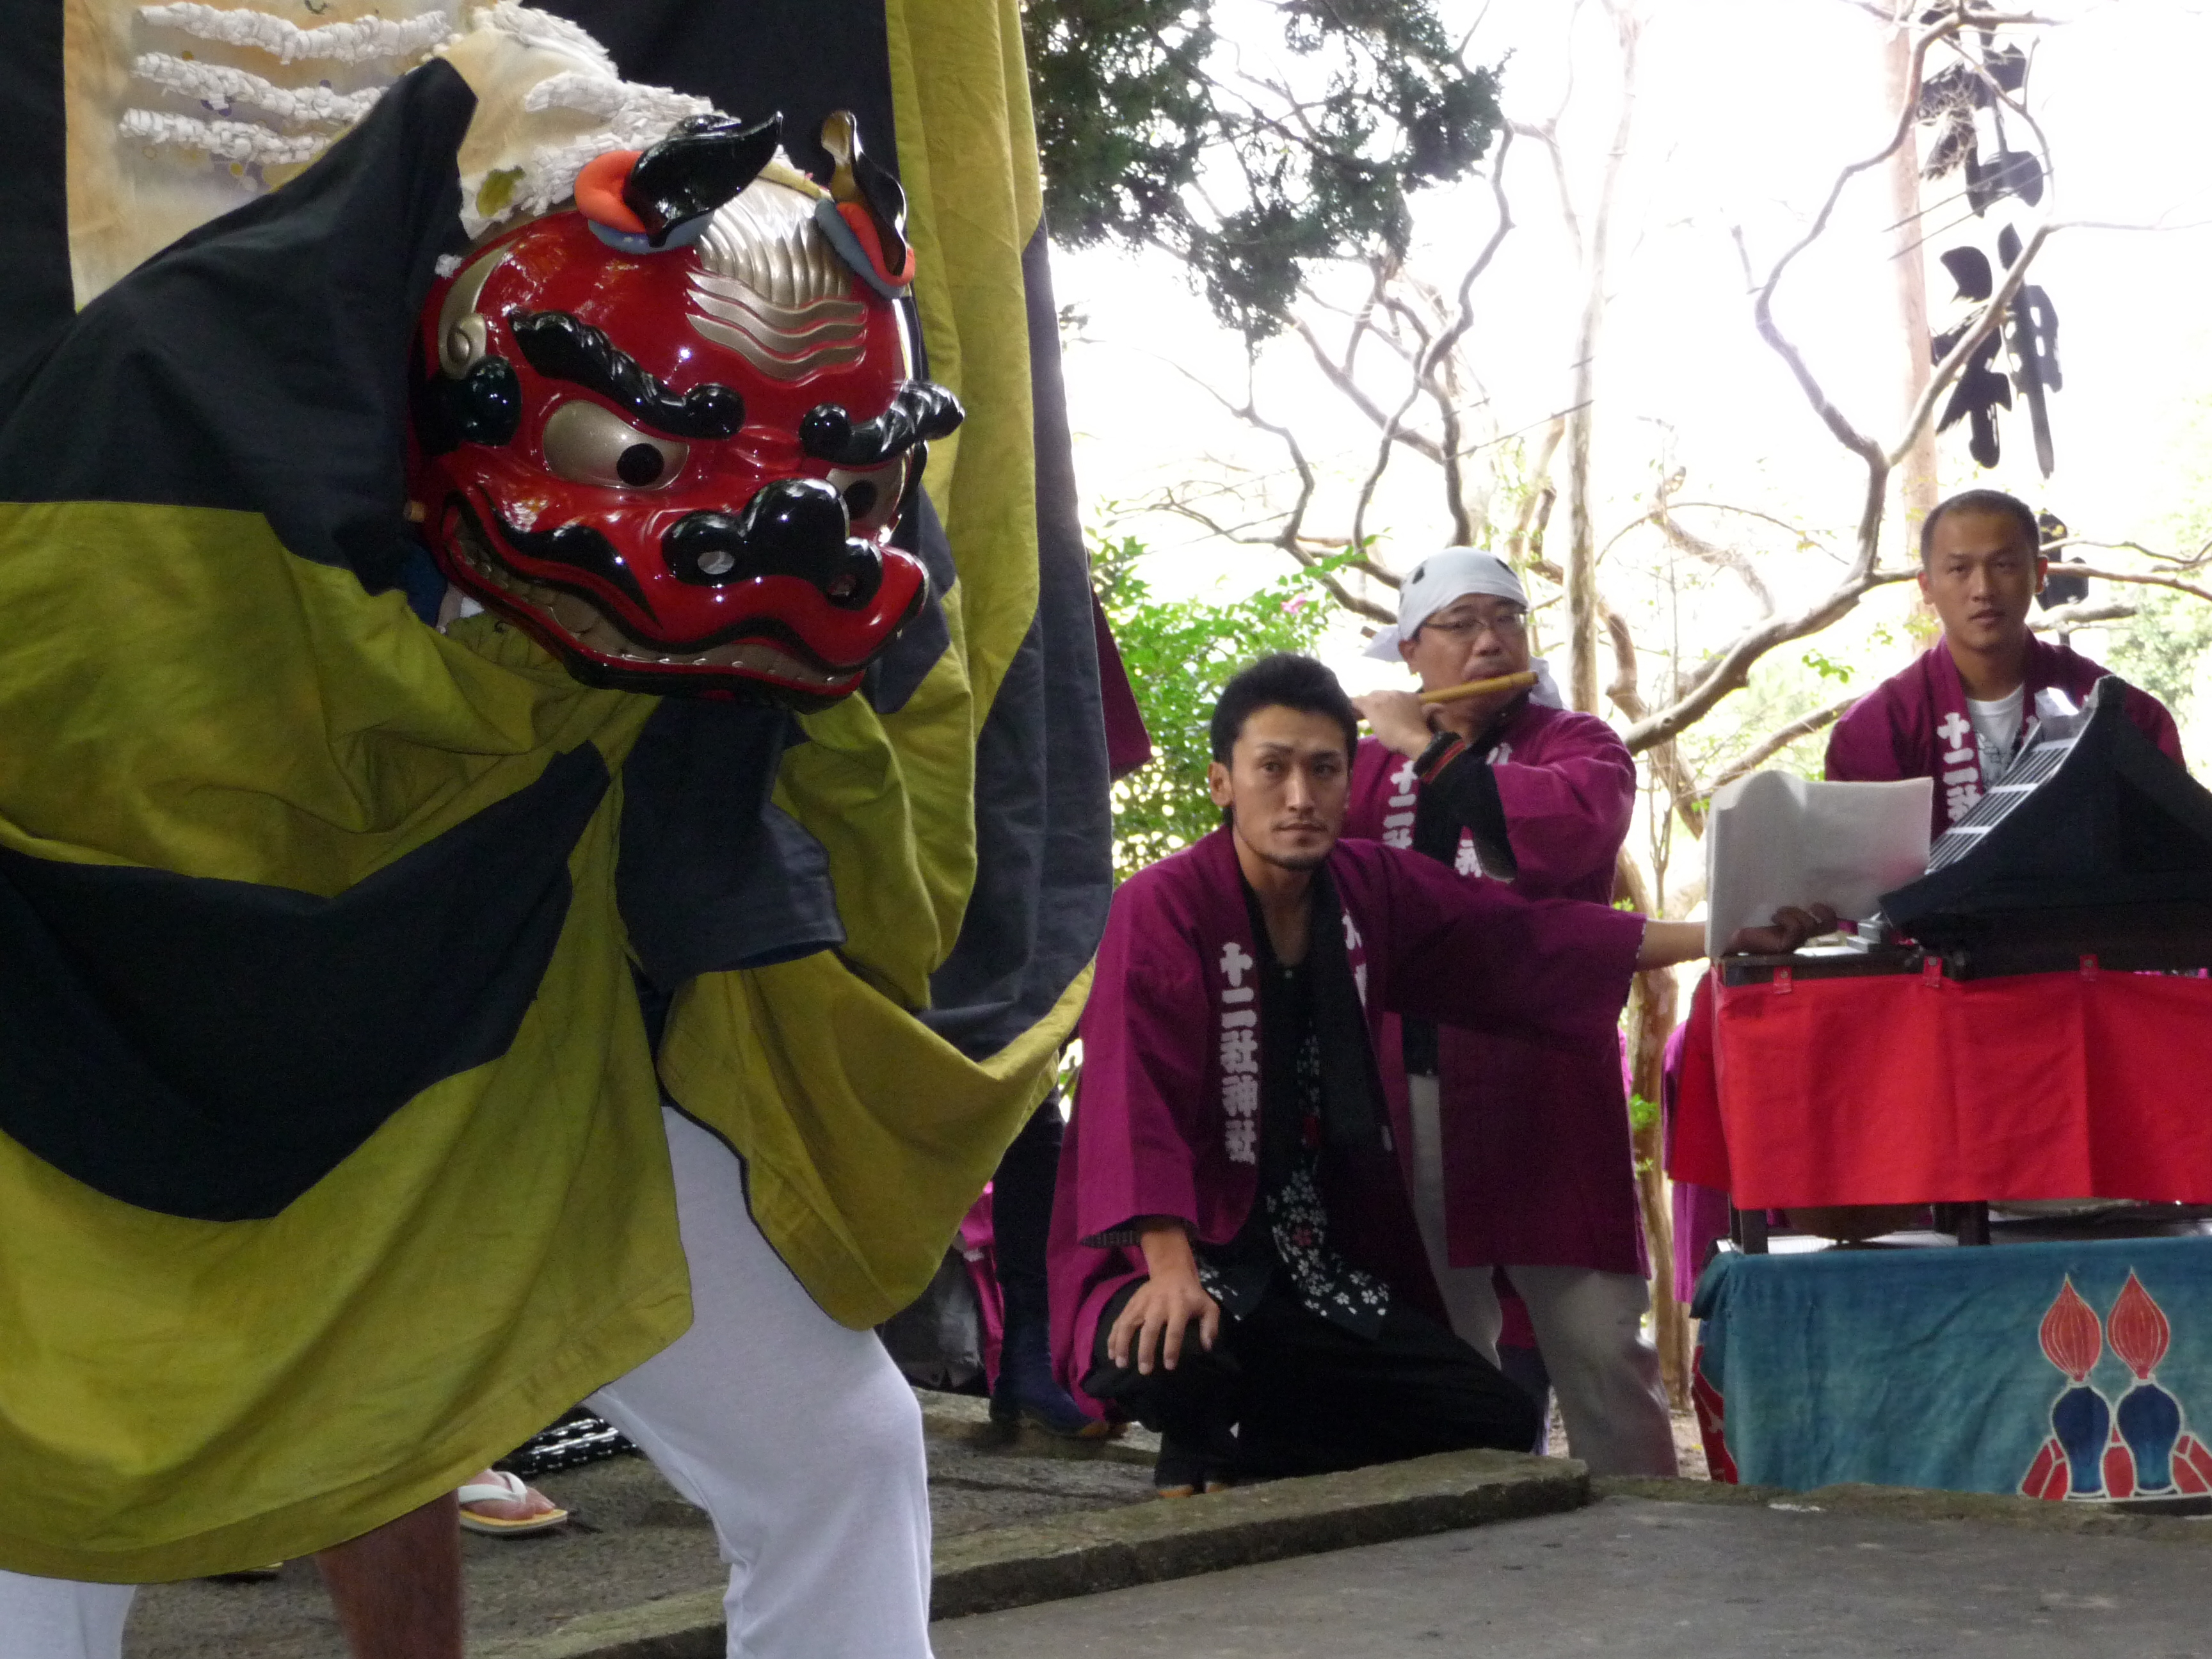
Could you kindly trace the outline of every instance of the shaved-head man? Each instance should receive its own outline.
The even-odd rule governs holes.
[[[2027,743],[2041,719],[2077,712],[2106,669],[2067,647],[2034,638],[2027,620],[2049,568],[2033,511],[2013,496],[1992,490],[1972,490],[1942,501],[1923,524],[1919,586],[1942,623],[1943,636],[1910,666],[1885,682],[1838,721],[1827,749],[1826,775],[1830,781],[1884,781],[1926,776],[1936,780],[1932,830],[1939,834],[1967,811]],[[2183,759],[2178,730],[2169,711],[2149,694],[2130,688],[2125,699],[2127,717],[2176,762]]]

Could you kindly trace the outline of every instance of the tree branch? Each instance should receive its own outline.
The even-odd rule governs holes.
[[[1467,507],[1461,445],[1461,421],[1455,386],[1438,378],[1437,366],[1451,362],[1474,319],[1472,295],[1475,283],[1488,269],[1507,234],[1515,226],[1504,186],[1504,167],[1514,135],[1510,125],[1502,133],[1492,169],[1492,193],[1498,218],[1493,233],[1463,273],[1457,289],[1455,314],[1436,340],[1416,379],[1425,386],[1439,410],[1444,490],[1455,544],[1470,546],[1475,539],[1475,526]]]
[[[1556,416],[1548,423],[1534,464],[1528,475],[1528,492],[1523,498],[1513,528],[1507,539],[1508,563],[1521,565],[1541,557],[1544,534],[1557,492],[1549,481],[1550,470],[1565,431],[1565,416]]]
[[[1366,548],[1365,519],[1375,494],[1388,467],[1401,421],[1422,393],[1418,379],[1409,385],[1398,408],[1391,414],[1380,437],[1375,460],[1363,480],[1357,496],[1353,513],[1351,546],[1364,552]]]
[[[1722,787],[1752,773],[1788,746],[1833,724],[1862,699],[1857,693],[1788,724],[1759,743],[1714,777],[1701,793],[1700,801],[1707,801]]]
[[[1605,313],[1609,249],[1619,184],[1625,167],[1638,93],[1638,77],[1640,21],[1630,0],[1603,0],[1614,27],[1621,76],[1620,105],[1600,179],[1591,235],[1582,274],[1584,289],[1571,394],[1578,410],[1569,417],[1566,438],[1570,543],[1566,564],[1571,653],[1569,701],[1575,708],[1595,713],[1599,703],[1596,654],[1599,624],[1591,491],[1594,413],[1594,363]]]
[[[1862,457],[1870,468],[1885,467],[1885,455],[1878,444],[1856,428],[1828,397],[1797,348],[1782,333],[1773,317],[1772,302],[1781,281],[1796,261],[1824,235],[1844,191],[1854,178],[1886,163],[1909,141],[1916,120],[1927,53],[1937,41],[1956,34],[1962,24],[1955,14],[1917,34],[1913,42],[1906,90],[1889,140],[1874,155],[1847,165],[1838,173],[1817,214],[1802,237],[1779,257],[1756,293],[1753,307],[1755,325],[1763,339],[1782,357],[1816,413],[1840,443]],[[1862,556],[1871,565],[1871,550],[1862,549]],[[1734,234],[1742,246],[1741,228]]]
[[[1673,705],[1632,726],[1623,738],[1632,753],[1638,753],[1674,736],[1709,712],[1722,697],[1746,684],[1751,667],[1763,656],[1780,644],[1818,632],[1849,612],[1866,592],[1877,586],[1911,579],[1916,573],[1911,568],[1853,574],[1812,605],[1789,615],[1771,617],[1734,641]]]
[[[2212,553],[2212,539],[2200,545],[2195,553],[2185,557],[2153,550],[2134,541],[2107,543],[2081,538],[2070,538],[2045,544],[2045,552],[2051,552],[2075,547],[2083,547],[2103,550],[2132,551],[2148,558],[2183,570],[2200,567]]]
[[[1540,124],[1513,121],[1506,123],[1507,131],[1544,145],[1550,160],[1562,220],[1577,265],[1584,258],[1584,239],[1580,219],[1576,211],[1562,149],[1557,137],[1556,118]]]
[[[1283,548],[1304,568],[1314,571],[1322,558],[1301,544],[1286,545],[1279,536],[1245,536],[1186,502],[1170,497],[1160,501],[1158,509],[1190,520],[1221,539],[1248,546]],[[1316,579],[1338,605],[1352,613],[1382,624],[1395,622],[1395,611],[1360,598],[1351,592],[1334,573],[1316,572]]]
[[[1294,330],[1306,343],[1318,368],[1328,382],[1379,429],[1389,427],[1391,417],[1357,382],[1347,369],[1332,358],[1304,318],[1293,319]],[[1443,461],[1443,453],[1435,442],[1419,433],[1400,428],[1395,433],[1395,440],[1440,465]]]
[[[1672,516],[1669,486],[1679,482],[1679,477],[1662,482],[1653,509],[1645,516],[1673,546],[1713,568],[1728,571],[1740,579],[1759,604],[1762,615],[1771,615],[1775,609],[1774,599],[1753,560],[1738,550],[1706,541],[1679,525]]]
[[[1765,512],[1723,501],[1670,501],[1671,511],[1709,510],[1730,514],[1759,520],[1784,531],[1796,538],[1800,546],[1819,551],[1832,559],[1842,563],[1841,556],[1822,539],[1801,526]]]
[[[1601,606],[1602,619],[1615,659],[1615,672],[1606,696],[1632,720],[1644,719],[1649,714],[1638,690],[1638,654],[1626,620],[1607,607]],[[1677,744],[1670,742],[1654,746],[1650,752],[1654,771],[1667,791],[1673,808],[1693,837],[1702,833],[1702,821],[1695,807],[1699,793],[1694,779],[1681,759]]]
[[[1316,569],[1322,560],[1306,548],[1303,525],[1318,488],[1318,477],[1292,429],[1267,418],[1258,411],[1253,385],[1256,369],[1256,349],[1247,340],[1247,388],[1242,404],[1234,402],[1201,378],[1183,371],[1187,377],[1213,397],[1232,415],[1255,429],[1273,435],[1283,445],[1299,482],[1297,495],[1273,535],[1262,540],[1227,532],[1202,512],[1170,495],[1164,506],[1230,539],[1279,547],[1304,568],[1314,572],[1323,588],[1346,611],[1384,623],[1395,621],[1395,612],[1355,596],[1334,573]]]
[[[2064,574],[2083,576],[2126,584],[2160,586],[2188,594],[2212,603],[2212,589],[2161,574],[2113,570],[2069,562],[2057,568]]]
[[[1976,323],[1945,357],[1917,398],[1898,444],[1888,448],[1858,429],[1833,403],[1800,351],[1776,325],[1771,307],[1779,283],[1794,262],[1826,232],[1845,187],[1854,177],[1887,161],[1906,142],[1913,127],[1928,50],[1966,27],[1992,27],[2018,19],[1981,11],[1964,3],[1914,37],[1905,91],[1890,142],[1878,153],[1840,169],[1809,229],[1784,253],[1757,292],[1753,312],[1759,335],[1784,362],[1812,407],[1839,443],[1860,459],[1868,474],[1851,560],[1844,580],[1826,596],[1790,616],[1769,617],[1731,643],[1672,706],[1634,725],[1624,738],[1633,753],[1668,739],[1708,712],[1722,697],[1743,686],[1756,660],[1778,646],[1824,629],[1847,612],[1873,587],[1909,578],[1913,569],[1879,570],[1876,566],[1890,473],[1903,463],[1936,405],[1981,344],[2000,324],[2051,228],[2048,218],[2034,230]]]
[[[2031,615],[2027,624],[2031,632],[2064,631],[2138,616],[2140,608],[2124,603],[2113,601],[2093,605],[2085,602],[2063,605]]]

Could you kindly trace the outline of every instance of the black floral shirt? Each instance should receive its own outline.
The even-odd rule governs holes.
[[[1279,1277],[1307,1311],[1370,1340],[1377,1334],[1391,1300],[1389,1286],[1377,1277],[1349,1263],[1331,1243],[1329,1221],[1320,1179],[1324,1075],[1320,1038],[1312,1018],[1305,970],[1269,963],[1262,993],[1273,1003],[1271,1027],[1286,1035],[1288,1053],[1266,1053],[1262,1066],[1288,1065],[1291,1087],[1268,1093],[1294,1109],[1278,1114],[1268,1101],[1262,1103],[1261,1200],[1237,1238],[1224,1249],[1200,1252],[1200,1284],[1233,1316],[1247,1315]]]

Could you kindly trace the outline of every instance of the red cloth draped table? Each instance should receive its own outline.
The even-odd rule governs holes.
[[[1772,982],[1722,986],[1710,975],[1694,1000],[1685,1048],[1670,1174],[1729,1192],[1739,1209],[2100,1197],[2150,1202],[2212,1203],[2212,979],[2100,970],[2089,961],[2079,971],[1954,981],[1934,961],[1921,973],[1817,980],[1781,970]]]

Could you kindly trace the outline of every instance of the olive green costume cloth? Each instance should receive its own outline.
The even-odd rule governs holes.
[[[855,1328],[881,1321],[925,1287],[960,1216],[1045,1088],[1088,979],[1075,974],[1047,1013],[989,1054],[970,1059],[915,1017],[960,933],[977,869],[977,739],[1038,610],[1037,534],[1022,258],[1038,227],[1038,190],[1017,12],[1011,0],[887,0],[884,24],[930,373],[963,398],[969,424],[932,453],[927,479],[958,569],[944,605],[948,647],[893,712],[857,698],[799,721],[806,739],[785,754],[775,798],[826,850],[846,945],[773,966],[699,975],[676,995],[654,1074],[614,890],[624,759],[656,700],[581,686],[520,634],[479,616],[441,635],[345,566],[305,556],[257,511],[108,498],[0,504],[0,612],[11,619],[0,688],[0,853],[54,866],[115,866],[335,898],[454,833],[568,762],[603,761],[609,780],[566,857],[568,896],[541,979],[502,1053],[423,1087],[303,1194],[264,1218],[196,1219],[109,1198],[0,1136],[0,1567],[43,1575],[131,1582],[198,1575],[294,1556],[352,1536],[434,1498],[682,1333],[691,1316],[658,1110],[661,1089],[744,1156],[756,1219],[827,1313]]]

